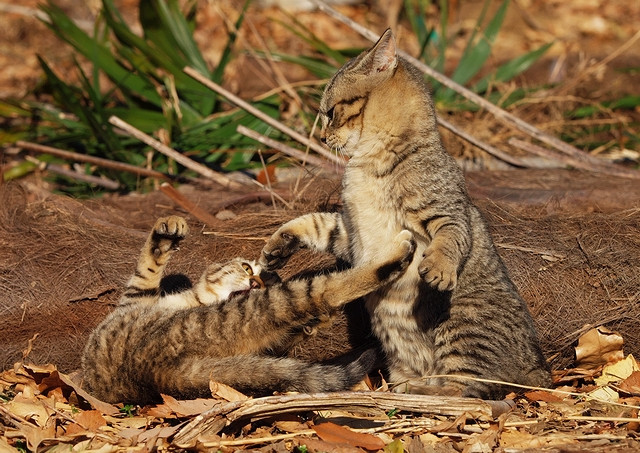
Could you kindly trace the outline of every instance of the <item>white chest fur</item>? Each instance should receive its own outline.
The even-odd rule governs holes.
[[[390,254],[395,236],[403,229],[413,229],[408,225],[400,207],[402,194],[396,193],[385,178],[376,178],[357,169],[350,169],[345,175],[343,194],[343,198],[352,228],[349,233],[352,247],[354,266],[372,262]],[[417,243],[416,257],[421,257],[423,251],[426,246],[426,241],[413,230]],[[415,259],[411,267],[416,267],[419,260]]]

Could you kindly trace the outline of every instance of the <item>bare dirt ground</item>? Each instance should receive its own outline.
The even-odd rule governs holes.
[[[208,261],[240,256],[256,257],[265,240],[281,223],[304,212],[339,208],[339,181],[334,174],[316,176],[304,194],[285,181],[275,186],[293,202],[291,210],[272,203],[268,194],[248,191],[239,193],[184,186],[179,189],[188,198],[212,214],[225,213],[216,224],[204,225],[160,192],[111,196],[81,201],[52,194],[52,188],[40,175],[12,184],[0,184],[0,308],[2,315],[0,366],[8,371],[27,349],[30,362],[55,364],[61,372],[75,370],[87,335],[117,301],[149,228],[159,216],[178,213],[187,216],[193,231],[172,264],[172,270],[196,277]],[[563,169],[494,171],[486,169],[467,173],[470,194],[489,220],[497,247],[534,315],[542,337],[545,352],[556,370],[572,366],[574,342],[590,327],[604,325],[620,332],[625,340],[625,352],[640,355],[640,304],[640,185],[637,181]],[[564,114],[576,99],[598,102],[622,94],[638,94],[638,75],[621,69],[640,66],[640,49],[637,45],[603,65],[596,63],[614,54],[636,33],[640,7],[639,2],[582,0],[567,3],[550,0],[523,0],[513,3],[493,55],[495,64],[554,39],[556,43],[545,59],[516,82],[538,86],[555,81],[560,87],[545,91],[514,109],[516,114],[555,134],[568,128]],[[0,20],[0,97],[25,97],[42,80],[34,54],[44,54],[60,73],[71,68],[70,51],[50,36],[46,27],[27,14],[1,13]],[[226,33],[223,17],[235,17],[238,2],[202,2],[196,36],[212,65],[217,61]],[[361,313],[356,310],[291,353],[316,360],[334,355],[359,342],[348,331],[360,322]],[[281,17],[276,10],[254,11],[248,18],[269,46],[303,52],[306,48],[268,17]],[[241,55],[229,69],[228,87],[244,96],[259,94],[277,83],[257,76],[249,58]],[[332,45],[365,46],[366,41],[318,13],[306,12],[296,16]],[[491,143],[502,145],[512,131],[485,114],[453,113],[451,118]],[[452,49],[452,60],[459,52],[482,2],[458,2],[453,22],[460,31],[460,44]],[[380,32],[385,28],[386,12],[375,4],[343,8],[350,17]],[[444,137],[453,155],[482,162],[486,156],[445,132]],[[303,270],[332,264],[325,258],[300,255],[285,268],[284,277]],[[93,4],[58,0],[76,19],[89,21],[95,9]],[[582,446],[587,452],[609,447],[624,451],[633,431],[620,441]],[[416,45],[402,21],[397,29],[401,47],[414,52]],[[605,119],[620,121],[622,131],[640,112],[630,112]],[[116,2],[133,21],[137,2],[130,0]],[[303,80],[309,75],[287,66],[289,80]],[[247,31],[244,36],[251,45],[260,45],[258,35]],[[19,6],[35,8],[36,0],[26,0]]]

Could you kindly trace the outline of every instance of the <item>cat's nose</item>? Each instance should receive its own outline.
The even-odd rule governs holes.
[[[320,138],[321,142],[324,144],[326,144],[327,138],[326,140],[326,136],[322,135]]]
[[[257,275],[254,275],[250,277],[250,288],[252,289],[256,289],[262,288],[266,287],[262,279]]]

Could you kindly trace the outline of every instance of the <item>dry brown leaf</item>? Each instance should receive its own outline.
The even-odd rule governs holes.
[[[274,422],[274,426],[278,429],[284,432],[291,433],[307,430],[310,428],[308,424],[293,420],[280,420]]]
[[[503,432],[500,437],[500,446],[504,448],[517,449],[536,449],[555,445],[574,444],[578,442],[574,437],[568,434],[564,435],[548,436],[544,436],[537,434],[532,434],[515,430],[509,430]]]
[[[620,334],[612,331],[603,326],[599,326],[588,331],[579,338],[578,343],[575,349],[576,357],[576,367],[588,369],[592,369],[604,365],[614,363],[624,358],[623,347],[624,340]]]
[[[563,399],[550,392],[542,390],[534,390],[525,393],[524,396],[531,401],[555,402],[559,402]]]
[[[161,395],[166,406],[179,417],[186,417],[198,415],[210,409],[221,402],[219,400],[209,399],[178,400],[168,395]]]
[[[497,446],[500,429],[497,424],[492,424],[489,428],[478,434],[472,435],[466,443],[463,449],[463,453],[488,452],[494,451],[494,447]]]
[[[84,427],[88,430],[93,432],[97,431],[99,427],[105,426],[107,423],[105,419],[98,410],[89,410],[80,412],[75,418],[76,423]]]
[[[356,447],[361,447],[370,450],[376,450],[384,448],[385,444],[380,438],[374,435],[365,433],[359,433],[342,426],[329,422],[314,425],[312,428],[323,441],[341,444],[347,444]]]
[[[450,420],[444,421],[430,429],[431,432],[461,432],[462,428],[465,426],[467,418],[467,414],[462,414],[454,420]]]
[[[38,427],[44,427],[48,425],[50,416],[55,412],[48,408],[40,401],[32,398],[28,398],[21,394],[19,394],[7,404],[7,406],[10,412],[20,418],[29,421],[33,421]]]
[[[595,383],[601,387],[613,382],[619,382],[627,378],[635,371],[640,371],[640,366],[635,359],[630,353],[627,357],[612,364],[605,366],[602,371],[602,375],[599,377],[594,379]]]
[[[225,384],[218,382],[214,381],[210,381],[209,386],[213,397],[217,397],[225,400],[229,402],[242,401],[249,399],[249,397],[229,386]]]
[[[56,434],[55,427],[55,423],[45,428],[38,427],[28,423],[20,424],[20,429],[16,431],[10,430],[5,430],[4,436],[8,438],[25,438],[30,451],[38,451],[38,447],[43,440],[50,439],[54,439]]]
[[[165,439],[171,436],[177,432],[181,425],[176,426],[157,426],[142,433],[138,436],[138,442],[147,442],[150,440],[161,439]]]
[[[633,373],[627,378],[618,385],[619,389],[624,392],[636,396],[640,396],[640,371],[633,371]]]
[[[299,439],[299,444],[305,446],[310,453],[332,452],[333,453],[361,453],[365,450],[345,443],[337,443],[316,439]]]

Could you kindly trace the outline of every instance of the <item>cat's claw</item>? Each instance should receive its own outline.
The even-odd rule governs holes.
[[[457,266],[439,250],[427,248],[423,256],[423,260],[418,267],[418,271],[422,279],[432,287],[440,291],[451,291],[457,286]]]
[[[173,238],[181,240],[185,238],[189,230],[188,225],[185,219],[179,216],[168,216],[157,220],[153,230],[153,232],[168,239]]]
[[[280,268],[284,266],[291,255],[301,248],[300,239],[295,235],[285,231],[276,231],[264,247],[258,260],[258,264],[264,269],[268,271],[272,271]]]
[[[153,229],[151,238],[152,242],[152,253],[155,255],[166,253],[172,250],[177,250],[181,241],[186,237],[189,231],[188,225],[185,219],[179,216],[169,216],[167,217],[159,218],[156,222]]]

